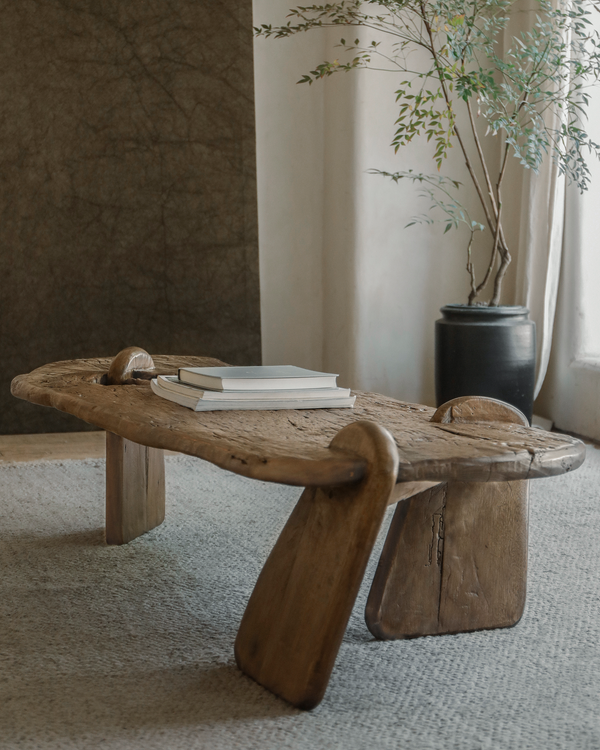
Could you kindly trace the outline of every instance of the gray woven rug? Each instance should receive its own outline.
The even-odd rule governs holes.
[[[530,571],[527,611],[514,629],[384,643],[373,641],[361,618],[368,587],[363,586],[323,703],[311,713],[296,711],[239,673],[233,660],[233,644],[240,618],[262,565],[300,491],[246,480],[191,458],[167,458],[168,519],[163,526],[123,547],[106,547],[103,541],[103,461],[46,462],[0,466],[0,748],[120,749],[343,748],[478,750],[485,748],[600,749],[600,452],[589,446],[587,463],[570,476],[532,482]]]

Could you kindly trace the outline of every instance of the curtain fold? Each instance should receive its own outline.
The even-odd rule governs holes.
[[[535,390],[535,398],[539,394],[548,368],[552,342],[561,264],[565,210],[565,178],[559,174],[558,168],[550,159],[546,159],[538,173],[527,171],[524,176],[525,184],[523,192],[524,200],[517,266],[517,301],[529,309],[531,319],[536,322],[537,345],[537,368]]]
[[[547,373],[551,350],[560,275],[565,215],[565,177],[560,175],[558,165],[547,155],[537,173],[530,170],[523,170],[523,182],[520,232],[517,263],[516,302],[530,309],[530,318],[536,322],[537,347],[537,364],[534,397],[538,396]],[[525,12],[517,14],[517,22],[509,28],[512,33],[528,31],[534,14]],[[547,114],[551,128],[559,128],[565,117],[562,111],[560,115],[555,113]],[[564,41],[568,45],[571,39],[567,36]],[[553,6],[558,6],[555,0]]]

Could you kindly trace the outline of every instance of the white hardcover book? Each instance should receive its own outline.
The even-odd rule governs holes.
[[[309,388],[336,388],[336,374],[319,372],[289,365],[282,366],[220,367],[208,367],[204,368],[188,367],[179,368],[178,375],[182,382],[201,387],[206,389],[220,391],[238,391],[242,390],[259,391],[279,389],[291,390]]]
[[[201,399],[205,401],[243,400],[310,399],[326,399],[346,397],[351,397],[350,389],[340,388],[310,388],[291,390],[280,389],[272,391],[226,391],[204,390],[197,386],[181,382],[177,376],[157,376],[157,384],[161,387],[172,392]]]
[[[226,399],[214,401],[189,396],[171,391],[158,385],[156,379],[151,379],[151,387],[154,393],[163,398],[191,409],[197,412],[204,411],[229,410],[271,410],[294,409],[341,408],[350,408],[354,406],[356,396],[336,397],[328,399],[321,398],[313,399],[273,399],[254,401],[256,400],[234,400]]]

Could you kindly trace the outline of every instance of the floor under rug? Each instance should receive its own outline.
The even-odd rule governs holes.
[[[241,674],[234,665],[233,644],[242,612],[264,561],[301,490],[253,482],[189,457],[167,458],[167,519],[164,525],[124,547],[107,547],[103,540],[104,461],[56,461],[0,465],[0,748],[142,750],[174,750],[250,748],[271,749],[483,750],[489,748],[600,750],[600,451],[589,446],[587,463],[571,475],[532,482],[528,604],[522,621],[513,629],[383,643],[375,641],[365,627],[362,612],[378,554],[373,556],[323,703],[310,714],[295,710]]]

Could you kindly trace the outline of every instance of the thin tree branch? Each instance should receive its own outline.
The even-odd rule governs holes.
[[[488,225],[493,233],[497,229],[490,213],[488,205],[470,160],[458,128],[455,121],[453,121],[453,129],[462,151],[465,163],[481,203]],[[443,94],[449,111],[453,113],[452,105],[450,99],[445,83],[443,74],[439,64],[432,33],[431,27],[427,19],[425,9],[424,3],[422,0],[420,4],[422,16],[430,41],[430,53],[432,54]]]
[[[508,267],[512,259],[509,251],[504,243],[500,251],[501,260],[499,268],[494,280],[493,294],[489,304],[491,308],[499,305],[502,283]],[[500,189],[498,193],[499,219],[502,206]],[[500,233],[498,232],[495,241],[495,250],[497,247],[497,240]]]
[[[471,291],[468,298],[468,304],[471,305],[477,296],[478,292],[476,288],[476,280],[472,260],[472,254],[471,250],[474,239],[474,233],[472,229],[467,250],[467,262],[466,269],[469,274],[470,278]]]
[[[470,99],[467,99],[466,105],[474,140],[484,175],[489,197],[496,220],[497,222],[498,212],[494,195],[493,188],[486,162],[481,145],[480,139],[476,129],[476,125],[474,119],[471,106]]]

